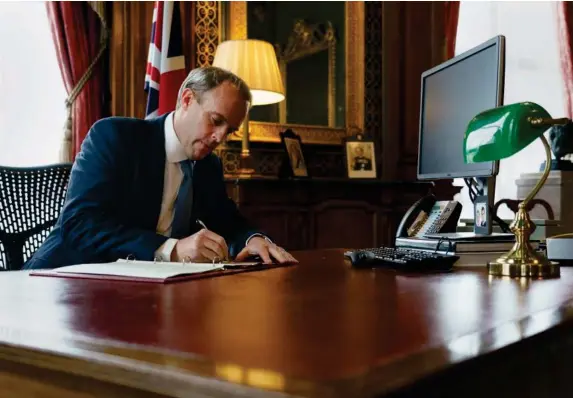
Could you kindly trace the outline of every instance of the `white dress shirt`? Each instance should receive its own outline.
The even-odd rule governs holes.
[[[174,209],[179,189],[183,179],[183,174],[179,162],[187,159],[186,153],[175,132],[173,124],[173,111],[166,117],[164,126],[165,136],[165,145],[166,159],[164,175],[164,186],[160,214],[156,230],[157,233],[170,238],[172,223],[174,215]],[[170,261],[173,249],[178,240],[171,238],[166,241],[156,250],[155,256],[158,261]],[[246,242],[247,245],[249,240],[256,236],[260,236],[270,241],[266,236],[257,233],[249,237]],[[195,162],[191,162],[193,167]]]
[[[164,174],[164,183],[162,200],[160,214],[157,225],[156,232],[167,237],[170,237],[174,213],[175,202],[177,198],[178,192],[183,179],[183,174],[179,162],[186,160],[187,156],[183,146],[180,142],[175,132],[173,124],[173,111],[166,117],[164,126],[165,138],[165,146],[166,160]],[[161,261],[169,261],[174,247],[178,240],[170,238],[155,253],[157,259]]]

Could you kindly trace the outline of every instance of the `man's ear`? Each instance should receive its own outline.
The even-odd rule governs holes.
[[[193,92],[190,88],[186,88],[182,91],[181,96],[181,107],[185,109],[186,108],[188,107],[196,100]]]

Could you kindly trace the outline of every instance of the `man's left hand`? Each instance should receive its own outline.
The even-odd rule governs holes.
[[[242,261],[251,256],[258,255],[265,264],[269,264],[273,263],[273,258],[280,263],[299,263],[296,259],[284,249],[272,243],[261,237],[257,236],[251,238],[245,248],[236,256],[235,261]]]

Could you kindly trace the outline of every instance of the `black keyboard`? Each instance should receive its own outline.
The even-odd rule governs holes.
[[[374,248],[363,249],[346,252],[345,255],[350,258],[353,266],[362,268],[383,267],[388,267],[408,271],[450,271],[453,267],[454,263],[459,259],[459,256],[453,255],[447,255],[420,250],[401,248],[380,247]]]

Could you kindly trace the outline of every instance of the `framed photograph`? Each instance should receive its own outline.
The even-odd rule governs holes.
[[[286,154],[285,161],[282,166],[283,170],[281,174],[293,177],[305,178],[310,176],[307,167],[307,166],[302,147],[301,138],[295,133],[290,129],[280,133],[281,138]]]
[[[474,214],[475,218],[474,231],[475,234],[486,235],[490,235],[492,230],[491,221],[491,215],[489,209],[487,196],[476,196],[474,203]]]
[[[350,137],[345,140],[345,154],[347,173],[349,178],[377,178],[375,145],[373,140],[366,138],[363,134],[359,133]]]

